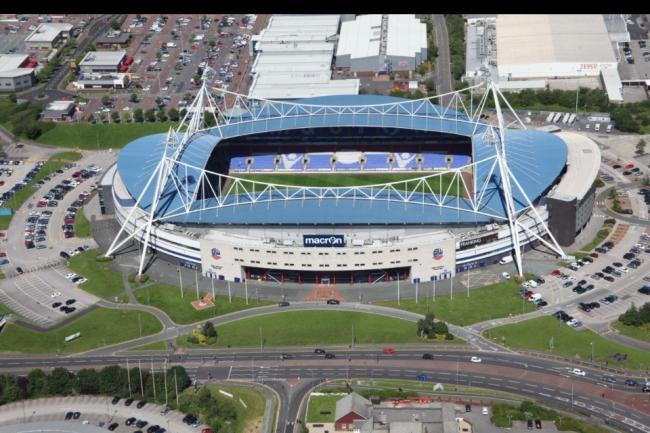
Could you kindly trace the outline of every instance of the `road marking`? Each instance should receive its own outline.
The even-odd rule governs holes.
[[[229,369],[228,375],[226,380],[229,380],[230,379],[233,367],[232,364]]]

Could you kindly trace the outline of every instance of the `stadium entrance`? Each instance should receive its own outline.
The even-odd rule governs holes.
[[[345,284],[386,282],[400,280],[408,280],[410,273],[410,267],[404,267],[364,271],[303,271],[281,270],[247,267],[245,267],[246,280],[267,281],[282,283],[289,282],[303,284]]]

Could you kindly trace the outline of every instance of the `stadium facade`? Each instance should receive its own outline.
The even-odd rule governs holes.
[[[566,140],[546,132],[526,129],[520,121],[515,128],[507,127],[500,106],[506,100],[491,83],[481,99],[464,102],[459,92],[416,101],[369,95],[320,97],[288,102],[257,100],[224,91],[217,104],[204,84],[178,130],[139,138],[126,146],[104,178],[102,194],[111,196],[120,230],[106,255],[116,254],[132,239],[143,243],[140,272],[149,251],[185,266],[200,269],[205,276],[233,282],[256,280],[331,283],[370,283],[381,280],[408,280],[414,283],[451,278],[457,272],[486,265],[512,254],[522,273],[521,251],[540,243],[559,256],[565,256],[547,224],[551,218],[546,196],[562,185],[571,149]],[[496,104],[496,126],[483,119],[484,105],[490,97]],[[568,206],[556,206],[564,213]]]

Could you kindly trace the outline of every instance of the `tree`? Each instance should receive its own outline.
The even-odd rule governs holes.
[[[159,96],[157,98],[156,96],[155,102],[158,107],[160,107],[164,105],[164,103],[163,99]]]
[[[212,322],[208,321],[203,324],[202,329],[201,331],[204,336],[208,338],[216,338],[217,336],[217,331]]]
[[[114,21],[111,22],[110,25],[113,30],[117,30],[116,31],[121,29],[121,26],[119,22],[114,20]]]
[[[156,119],[155,114],[155,110],[153,109],[148,109],[144,114],[144,116],[147,122],[155,122]]]
[[[106,94],[102,96],[101,101],[104,106],[108,105],[111,101],[111,99],[110,95]]]
[[[129,111],[123,111],[122,114],[122,122],[125,123],[129,123],[131,120],[131,112]]]
[[[16,380],[14,376],[10,374],[5,374],[0,377],[0,383],[2,386],[2,393],[0,396],[0,402],[5,403],[16,401],[20,399],[19,391],[16,385]]]
[[[99,373],[99,393],[105,395],[126,395],[128,389],[126,383],[126,370],[116,365],[104,367]]]
[[[76,379],[75,389],[79,389],[78,390],[80,394],[87,394],[94,395],[99,393],[100,388],[100,384],[99,373],[94,369],[82,369],[77,372]]]
[[[105,112],[101,112],[99,116],[100,120],[102,123],[106,123],[107,117]]]
[[[638,143],[636,145],[637,153],[641,155],[643,155],[645,152],[646,143],[645,140],[641,139],[640,139]]]
[[[158,121],[163,122],[167,120],[167,117],[164,111],[162,110],[160,110],[156,112],[156,117]]]
[[[48,395],[48,379],[46,374],[40,369],[34,369],[30,371],[27,377],[28,381],[27,390],[28,396],[31,398],[35,398],[42,397]]]
[[[135,103],[139,102],[138,101],[138,95],[136,93],[132,93],[130,96],[130,102]]]
[[[187,109],[184,108],[180,110],[180,114],[179,112],[181,118],[184,118],[187,114]]]
[[[634,302],[629,309],[624,313],[620,315],[618,320],[625,325],[632,326],[639,326],[643,324],[642,318],[640,313],[636,306],[635,307]]]
[[[183,366],[172,366],[168,371],[168,381],[173,381],[168,383],[174,383],[174,375],[176,375],[176,379],[178,383],[178,391],[180,392],[190,386],[191,381],[188,374]]]
[[[172,107],[168,112],[167,114],[170,120],[175,122],[179,120],[179,113],[178,109]]]
[[[48,389],[52,394],[57,395],[68,395],[70,392],[72,383],[71,376],[70,372],[64,368],[58,367],[54,369],[48,378]]]
[[[434,331],[435,317],[434,313],[430,312],[426,314],[424,319],[420,319],[417,323],[417,335],[422,337],[433,338],[435,335]]]
[[[9,101],[15,104],[16,102],[17,104],[17,98],[16,94],[12,92],[8,96]]]
[[[135,122],[142,123],[144,120],[143,110],[140,108],[138,108],[134,110],[133,114],[133,118]]]
[[[119,113],[115,111],[111,112],[111,119],[113,123],[119,123],[120,119]]]
[[[616,189],[614,188],[610,190],[608,194],[608,198],[612,200],[616,200],[618,197],[618,193]]]

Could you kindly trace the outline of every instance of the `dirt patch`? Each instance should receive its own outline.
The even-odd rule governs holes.
[[[244,426],[242,433],[260,433],[262,432],[263,422],[263,417],[258,417],[248,421]]]

